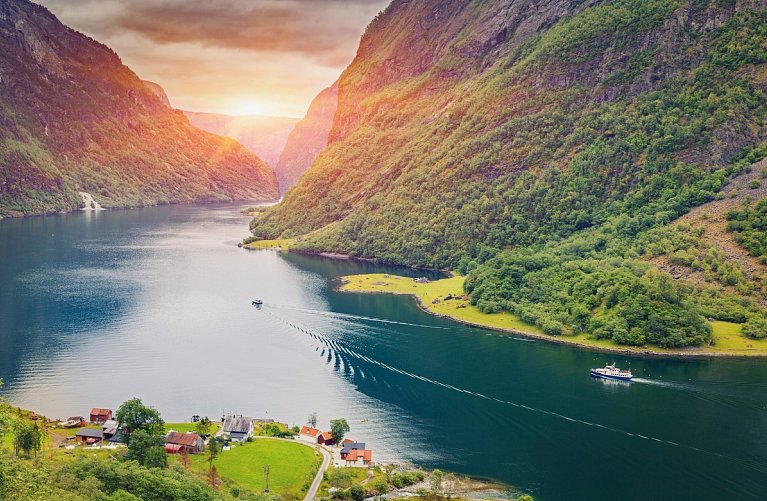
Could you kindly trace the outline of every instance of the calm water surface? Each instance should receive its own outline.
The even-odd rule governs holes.
[[[55,417],[84,414],[93,406],[115,407],[134,395],[157,407],[167,420],[187,420],[193,413],[219,417],[225,410],[300,424],[316,410],[324,427],[330,418],[347,417],[354,437],[370,444],[379,460],[404,459],[439,468],[497,479],[534,493],[538,499],[767,499],[767,360],[671,360],[628,358],[520,339],[454,324],[422,313],[408,297],[336,294],[333,279],[343,274],[387,271],[409,273],[370,264],[238,249],[235,244],[247,231],[247,221],[233,205],[181,206],[0,221],[0,376],[6,380],[5,394],[16,404]],[[587,369],[613,360],[631,368],[642,379],[629,385],[590,380]],[[261,298],[267,303],[260,311],[250,306],[252,298]]]

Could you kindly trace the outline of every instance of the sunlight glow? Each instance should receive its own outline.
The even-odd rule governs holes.
[[[229,114],[238,116],[253,115],[268,115],[268,107],[262,103],[254,101],[243,101],[232,106]]]

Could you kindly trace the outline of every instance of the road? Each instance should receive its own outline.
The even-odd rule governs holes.
[[[332,458],[330,452],[323,447],[319,447],[319,449],[323,455],[323,462],[318,471],[303,501],[310,501],[314,499],[322,481],[323,476],[329,465]]]

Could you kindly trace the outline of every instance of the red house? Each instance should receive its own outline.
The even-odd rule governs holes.
[[[165,450],[171,454],[184,452],[192,454],[203,452],[204,447],[204,443],[202,438],[196,433],[189,433],[171,432],[167,435]]]
[[[107,421],[112,419],[112,411],[109,409],[93,408],[90,413],[90,422],[93,423],[103,424]]]
[[[324,432],[319,435],[317,439],[317,443],[323,445],[332,446],[330,445],[335,445],[335,442],[332,436],[332,433],[328,431],[329,432]]]

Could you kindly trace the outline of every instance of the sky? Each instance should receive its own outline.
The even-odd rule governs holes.
[[[353,58],[365,27],[390,0],[35,0],[48,8],[64,23],[109,46],[119,54],[123,62],[143,79],[153,81],[164,87],[173,106],[180,109],[242,115],[303,116],[311,101],[323,89],[331,85]]]

